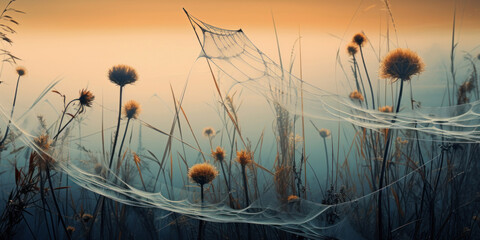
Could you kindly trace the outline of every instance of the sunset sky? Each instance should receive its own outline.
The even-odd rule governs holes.
[[[208,0],[204,1],[182,0],[171,1],[145,0],[140,1],[122,0],[84,0],[80,1],[64,0],[20,0],[15,3],[15,7],[29,13],[22,17],[22,23],[25,27],[40,30],[62,30],[123,29],[148,29],[181,28],[188,24],[181,8],[185,8],[194,15],[213,23],[221,23],[232,28],[245,27],[271,28],[271,12],[275,15],[279,24],[284,27],[303,28],[312,28],[320,30],[345,29],[353,18],[353,25],[380,27],[382,16],[385,20],[385,5],[383,0],[341,0],[337,1],[317,0],[262,0],[256,1]],[[456,1],[458,14],[465,28],[479,29],[480,15],[480,1],[474,0],[390,0],[390,6],[398,27],[402,29],[443,28],[451,26],[453,11]]]
[[[20,98],[18,106],[26,108],[46,85],[58,78],[63,81],[55,88],[71,98],[75,97],[80,89],[88,87],[97,95],[97,104],[103,103],[111,109],[115,109],[118,90],[107,78],[108,69],[117,64],[126,64],[136,68],[139,74],[139,82],[125,90],[125,99],[136,99],[145,106],[145,112],[151,115],[158,111],[159,102],[166,109],[171,107],[170,83],[177,94],[182,90],[186,80],[190,78],[185,107],[194,114],[202,114],[207,105],[216,101],[210,75],[203,59],[195,62],[201,50],[182,8],[186,9],[194,16],[214,26],[231,29],[241,28],[258,48],[277,61],[278,55],[272,19],[274,15],[283,56],[288,62],[293,45],[300,34],[302,38],[303,77],[305,81],[329,91],[347,90],[339,83],[346,80],[337,65],[336,56],[338,51],[344,64],[348,64],[348,57],[343,49],[356,32],[365,31],[376,51],[366,50],[367,63],[373,76],[377,75],[379,57],[385,56],[385,50],[378,51],[378,47],[385,48],[385,36],[388,17],[384,2],[379,0],[349,0],[251,1],[209,0],[205,1],[111,0],[16,0],[12,7],[27,13],[13,15],[20,25],[15,27],[17,33],[11,36],[14,44],[4,47],[22,59],[18,64],[26,67],[29,73],[22,82],[20,90],[28,100]],[[396,24],[399,47],[410,47],[426,60],[427,69],[415,89],[432,89],[437,87],[443,91],[446,79],[437,78],[444,75],[451,43],[452,22],[455,4],[455,0],[390,0],[390,7]],[[478,55],[480,31],[480,0],[458,0],[456,4],[457,12],[456,39],[459,43],[457,53],[471,52]],[[15,85],[15,66],[5,65],[1,77],[4,82],[0,91],[0,100],[10,103]],[[60,101],[57,96],[51,96],[53,104],[59,108]],[[198,120],[199,128],[208,123]],[[395,36],[390,22],[390,37]],[[300,69],[295,65],[294,74],[298,75]],[[457,59],[464,59],[460,54]]]

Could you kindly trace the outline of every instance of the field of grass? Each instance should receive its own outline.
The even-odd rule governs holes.
[[[425,107],[414,97],[421,93],[413,87],[430,65],[412,49],[397,43],[395,21],[385,0],[391,24],[381,45],[375,48],[366,32],[355,33],[338,51],[336,65],[345,78],[344,91],[331,93],[302,79],[302,40],[299,36],[291,51],[289,62],[282,57],[277,34],[278,62],[272,60],[252,43],[243,31],[218,28],[205,23],[185,12],[201,51],[198,62],[205,63],[213,90],[215,118],[219,125],[197,129],[184,103],[188,81],[180,93],[170,86],[171,113],[161,113],[162,122],[142,117],[149,114],[138,101],[126,99],[126,93],[133,91],[141,73],[131,66],[120,64],[104,70],[111,85],[107,91],[116,93],[115,106],[105,106],[101,95],[84,88],[75,96],[66,96],[54,81],[43,89],[38,97],[21,94],[28,84],[23,79],[29,75],[15,54],[2,49],[5,71],[16,71],[16,79],[1,79],[15,84],[13,102],[0,102],[0,211],[0,239],[480,239],[480,200],[479,155],[480,101],[479,78],[480,56],[478,47],[469,52],[459,52],[455,18],[453,16],[449,65],[444,71],[446,85],[438,96],[438,106]],[[243,104],[247,94],[254,94],[267,104],[274,117],[252,116],[266,121],[268,127],[254,135],[247,131],[245,116],[262,110],[246,108]],[[0,30],[4,44],[11,44],[10,36],[23,12],[14,9],[14,1],[10,1],[0,16]],[[96,110],[102,112],[96,127],[84,126],[90,112]],[[33,97],[33,104],[25,110],[16,110],[17,102]],[[375,70],[364,55],[368,52],[379,56]],[[56,114],[41,114],[45,105],[54,109]],[[110,123],[103,117],[114,113],[115,121]],[[52,95],[57,102],[45,101]]]

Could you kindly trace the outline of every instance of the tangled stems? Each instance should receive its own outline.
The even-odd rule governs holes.
[[[15,90],[13,103],[11,112],[9,121],[7,125],[6,131],[4,136],[0,142],[0,146],[2,146],[4,143],[8,135],[10,126],[14,112],[16,102],[17,94],[18,90],[19,82],[21,76],[20,73],[17,79],[16,88]]]

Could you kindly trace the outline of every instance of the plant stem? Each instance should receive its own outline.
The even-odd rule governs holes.
[[[391,135],[392,129],[389,129],[387,135],[387,140],[384,153],[381,170],[379,181],[378,206],[377,224],[378,228],[379,239],[383,239],[382,228],[383,228],[382,223],[382,200],[383,182],[387,160],[391,139]],[[392,119],[392,123],[393,125],[396,121],[396,115],[399,111],[402,97],[404,81],[403,79],[400,79],[400,86],[399,95],[398,99],[394,118]]]
[[[9,128],[13,117],[16,101],[18,89],[20,77],[20,74],[17,79],[16,88],[15,90],[13,103],[10,116],[9,122],[8,122],[5,134],[0,143],[0,145],[1,147],[4,143],[7,137],[9,132]]]
[[[372,85],[370,80],[368,72],[366,66],[364,58],[363,51],[361,46],[359,46],[360,51],[362,59],[363,64],[367,78],[369,85],[371,93],[372,99],[372,106],[374,110],[375,108],[375,101],[373,91]]]
[[[124,141],[126,136],[130,120],[132,119],[130,118],[128,118],[125,129],[121,143],[119,148],[118,157],[117,156],[118,160],[120,160],[122,148],[123,148]]]
[[[327,176],[326,189],[328,189],[329,175],[329,166],[328,155],[328,151],[326,143],[326,138],[323,138],[324,142],[325,153],[326,157],[327,172]]]
[[[120,86],[120,90],[119,105],[119,109],[117,121],[117,125],[115,134],[114,141],[111,154],[110,156],[109,169],[110,170],[112,165],[113,159],[118,138],[119,133],[118,135],[120,124],[121,114],[122,100],[123,86]]]

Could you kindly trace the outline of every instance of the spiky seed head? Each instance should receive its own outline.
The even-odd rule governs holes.
[[[244,150],[240,150],[242,151],[237,152],[237,156],[236,161],[242,165],[242,166],[246,166],[248,164],[252,162],[252,153],[248,151]]]
[[[379,107],[379,110],[380,112],[391,113],[393,112],[393,106],[382,106],[384,107]]]
[[[50,148],[52,143],[52,141],[47,134],[43,134],[33,139],[35,144],[39,150],[35,152],[34,162],[36,166],[38,166],[41,171],[46,170],[48,165],[49,166],[55,163],[55,161],[51,156],[46,153]]]
[[[367,39],[365,35],[362,33],[359,33],[355,34],[352,40],[352,43],[355,43],[357,46],[362,47],[366,42],[367,44]]]
[[[194,182],[200,185],[208,184],[214,180],[218,174],[217,170],[214,166],[210,164],[205,162],[205,163],[196,164],[189,169],[188,174],[189,178]]]
[[[355,43],[351,43],[347,45],[347,52],[350,56],[354,56],[358,51],[358,47]]]
[[[331,135],[331,131],[327,129],[323,128],[319,130],[319,133],[322,138],[326,138],[330,136]]]
[[[141,108],[139,103],[134,100],[130,100],[124,104],[123,113],[126,118],[130,119],[135,118],[133,119],[137,119],[140,112],[141,112]]]
[[[92,92],[86,89],[82,89],[80,92],[79,101],[81,106],[90,107],[92,106],[93,101],[95,98],[95,97]]]
[[[287,200],[289,203],[296,202],[300,200],[298,196],[294,195],[289,195],[287,199]]]
[[[363,96],[358,90],[355,90],[349,94],[349,98],[352,100],[355,100],[364,101],[364,97]]]
[[[214,137],[216,135],[216,131],[211,127],[207,127],[203,129],[203,135],[208,138]]]
[[[138,76],[136,70],[133,68],[129,66],[120,64],[120,65],[113,66],[108,72],[108,76],[111,82],[118,85],[118,86],[122,87],[128,84],[132,84],[138,80]]]
[[[380,77],[386,79],[392,79],[392,83],[399,79],[406,81],[410,80],[412,76],[420,73],[424,71],[424,64],[421,58],[414,52],[408,49],[397,48],[397,49],[391,51],[386,55],[382,61],[380,69]]]
[[[218,145],[215,151],[212,151],[212,155],[215,160],[221,162],[223,162],[225,158],[225,152],[223,148],[219,146]]]
[[[16,68],[16,71],[19,76],[24,76],[26,73],[26,69],[24,67],[20,67],[20,66]]]

